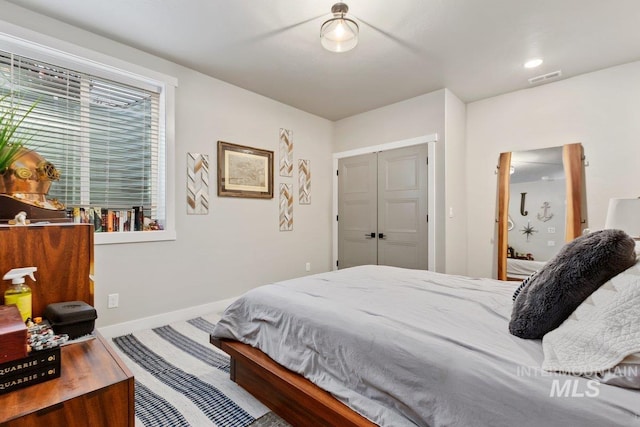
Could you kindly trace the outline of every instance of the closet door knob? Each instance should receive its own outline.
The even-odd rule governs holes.
[[[386,237],[383,233],[379,233],[378,236],[379,239],[386,239]]]
[[[373,232],[371,233],[366,233],[365,236],[367,239],[371,239],[375,238],[375,233]]]

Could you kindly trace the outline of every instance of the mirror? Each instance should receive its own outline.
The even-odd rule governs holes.
[[[522,280],[542,267],[546,261],[552,258],[563,245],[579,236],[587,226],[586,211],[586,197],[584,175],[584,157],[582,145],[577,143],[562,146],[523,151],[500,153],[498,170],[498,247],[498,280]]]

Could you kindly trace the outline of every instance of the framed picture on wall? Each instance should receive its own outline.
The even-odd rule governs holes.
[[[273,151],[265,150],[226,142],[218,140],[218,196],[225,197],[268,198],[273,198]]]

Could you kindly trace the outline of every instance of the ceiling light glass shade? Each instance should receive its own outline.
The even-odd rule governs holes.
[[[324,22],[321,27],[320,37],[322,46],[329,51],[339,53],[348,51],[354,48],[358,42],[359,26],[355,21],[345,16],[348,11],[348,6],[343,3],[337,3],[333,5],[332,10],[334,17]]]

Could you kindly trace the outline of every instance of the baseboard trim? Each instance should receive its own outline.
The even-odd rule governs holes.
[[[231,298],[201,305],[138,319],[98,328],[99,332],[107,339],[135,332],[140,330],[158,327],[174,322],[186,320],[206,314],[215,313],[222,313],[227,306],[237,299],[237,297]]]

